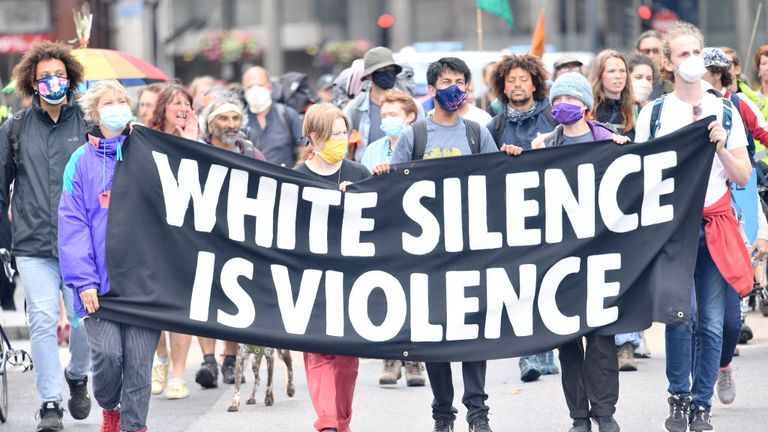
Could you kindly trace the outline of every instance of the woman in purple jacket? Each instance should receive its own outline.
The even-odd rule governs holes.
[[[112,179],[116,163],[122,160],[122,146],[130,130],[128,124],[131,119],[130,98],[125,88],[116,81],[102,81],[88,90],[79,100],[86,120],[92,124],[85,143],[72,154],[63,176],[63,190],[59,206],[58,217],[59,254],[64,285],[74,290],[74,307],[78,317],[83,317],[91,348],[94,396],[103,410],[102,432],[145,431],[150,397],[151,371],[153,354],[159,339],[159,330],[115,322],[100,318],[96,313],[99,308],[99,296],[109,291],[109,283],[105,263],[105,240]]]

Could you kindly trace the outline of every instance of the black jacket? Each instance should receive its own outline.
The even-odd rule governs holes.
[[[605,99],[602,104],[598,106],[596,120],[599,122],[613,126],[620,134],[630,137],[630,139],[634,139],[634,128],[627,130],[624,127],[626,122],[622,110],[622,100]]]
[[[87,127],[81,112],[71,93],[68,98],[70,102],[62,106],[59,119],[56,124],[40,106],[37,95],[32,106],[25,112],[18,145],[18,166],[14,162],[14,153],[10,138],[13,119],[5,122],[0,129],[0,211],[5,213],[8,207],[10,186],[15,179],[12,210],[13,253],[18,256],[57,258],[58,217],[57,212],[62,189],[63,173],[72,153],[86,141]]]

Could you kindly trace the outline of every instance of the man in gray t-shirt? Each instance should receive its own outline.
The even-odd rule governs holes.
[[[439,123],[432,117],[426,118],[427,130],[427,140],[423,158],[428,159],[453,156],[470,155],[472,152],[467,141],[465,120],[459,116],[453,125],[446,125]],[[403,131],[389,163],[393,164],[411,161],[413,152],[414,138],[413,128],[409,127]],[[490,133],[486,127],[480,127],[480,153],[494,153],[499,151]]]
[[[466,121],[459,116],[458,111],[466,99],[466,84],[471,78],[470,70],[464,62],[457,58],[443,58],[429,65],[427,73],[430,94],[435,100],[435,110],[433,115],[426,120],[427,139],[425,145],[423,159],[467,155],[473,154],[468,142]],[[488,406],[484,403],[488,395],[484,392],[486,365],[486,361],[462,362],[464,389],[462,401],[467,408],[467,421],[472,431],[483,432],[491,432],[488,422]],[[426,365],[434,400],[432,404],[432,416],[435,422],[434,432],[449,432],[454,430],[453,425],[456,418],[456,409],[452,406],[454,393],[450,362],[433,362]],[[401,135],[390,161],[393,164],[411,161],[414,156],[414,135],[413,128],[407,128]],[[474,124],[480,132],[479,153],[489,153],[499,151],[489,131],[484,127]],[[518,155],[523,151],[520,147],[505,145],[500,149],[509,155]],[[374,173],[379,175],[389,172],[390,163],[384,163],[374,168]]]

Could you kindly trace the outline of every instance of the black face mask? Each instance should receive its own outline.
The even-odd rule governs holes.
[[[393,88],[396,82],[397,72],[393,70],[379,70],[372,73],[372,80],[375,85],[382,89],[387,90]]]

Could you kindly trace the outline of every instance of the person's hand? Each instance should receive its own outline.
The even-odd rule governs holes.
[[[382,163],[373,168],[373,174],[375,175],[379,175],[386,174],[390,172],[390,164],[388,163]]]
[[[347,187],[353,183],[349,181],[344,181],[339,184],[339,188],[342,192],[346,192]]]
[[[545,148],[545,139],[548,134],[537,134],[536,138],[531,142],[531,145],[532,149],[541,149]]]
[[[508,155],[512,156],[516,156],[521,155],[524,149],[521,147],[515,145],[507,144],[503,144],[500,149],[500,150]]]
[[[190,113],[187,117],[185,126],[183,128],[177,125],[176,128],[179,133],[179,135],[187,139],[197,141],[199,138],[199,126],[198,122],[197,117],[193,111],[190,111]]]
[[[88,313],[91,314],[98,310],[100,306],[99,307],[98,294],[97,289],[91,288],[92,289],[87,289],[81,292],[80,295],[81,300]]]
[[[716,120],[711,122],[708,126],[710,132],[709,137],[711,142],[715,143],[717,146],[716,151],[723,149],[727,139],[727,133],[719,121]]]
[[[764,260],[768,254],[768,241],[764,239],[757,239],[750,249],[750,254],[757,251],[755,257],[759,260]]]
[[[612,134],[612,141],[617,144],[622,145],[628,142],[629,141],[629,137],[621,135],[616,134]]]

